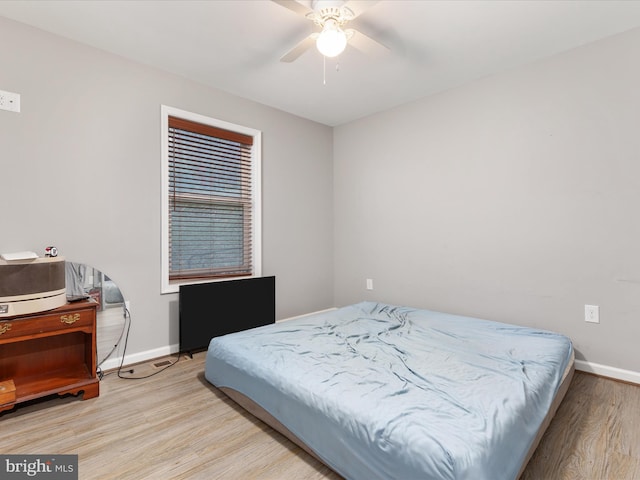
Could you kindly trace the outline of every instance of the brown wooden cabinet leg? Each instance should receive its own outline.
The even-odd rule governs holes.
[[[97,397],[99,396],[99,382],[89,385],[87,385],[84,389],[84,393],[82,399],[85,400]]]
[[[14,408],[16,404],[14,403],[10,403],[12,404],[8,404],[0,405],[0,412],[7,411],[5,410],[10,410]]]

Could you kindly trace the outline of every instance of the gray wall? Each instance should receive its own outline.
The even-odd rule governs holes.
[[[640,372],[637,342],[640,337],[640,226],[637,213],[640,201],[640,30],[636,30],[388,111],[334,129],[335,281],[336,305],[372,299],[557,330],[572,336],[579,359]],[[584,322],[584,304],[600,305],[601,324],[589,324]],[[374,291],[365,291],[365,278],[374,280]]]
[[[261,130],[263,134],[263,274],[277,276],[277,317],[281,318],[333,306],[332,181],[332,129],[124,59],[0,17],[0,45],[12,47],[3,50],[0,71],[0,89],[21,93],[22,114],[0,111],[0,252],[34,250],[42,254],[45,246],[55,244],[67,259],[92,265],[114,278],[131,304],[133,323],[127,354],[165,348],[178,342],[177,294],[160,295],[160,104],[165,104]]]
[[[263,130],[263,273],[278,277],[277,316],[281,318],[371,298],[557,330],[572,336],[581,359],[640,372],[635,341],[640,335],[640,226],[635,213],[640,194],[640,116],[640,29],[333,129],[248,101],[1,18],[0,44],[12,46],[2,52],[0,88],[22,94],[22,114],[0,111],[0,252],[31,249],[40,252],[45,245],[56,244],[68,259],[91,264],[113,277],[131,302],[133,317],[129,354],[162,349],[177,342],[177,295],[160,295],[160,107],[162,103]],[[585,303],[600,305],[602,318],[599,326],[583,322]],[[365,278],[374,279],[374,291],[365,291]]]

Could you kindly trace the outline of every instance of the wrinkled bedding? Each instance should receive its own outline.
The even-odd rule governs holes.
[[[529,449],[561,383],[564,371],[573,357],[570,339],[552,332],[431,311],[364,301],[356,305],[215,338],[209,343],[204,375],[214,386],[231,388],[252,399],[290,430],[334,470],[349,479],[454,479],[491,480],[516,478]]]

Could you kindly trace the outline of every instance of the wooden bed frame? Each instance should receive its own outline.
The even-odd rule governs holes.
[[[285,426],[268,412],[248,397],[241,393],[233,389],[226,387],[219,387],[220,390],[251,414],[259,419],[286,437],[309,454],[324,464],[324,461],[316,455],[314,451],[310,448]],[[575,358],[572,352],[572,358],[564,372],[562,381],[550,408],[545,417],[518,473],[518,478],[521,476],[528,463],[540,442],[544,434],[568,390],[575,371]]]

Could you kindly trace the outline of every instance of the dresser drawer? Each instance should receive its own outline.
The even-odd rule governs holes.
[[[82,309],[80,310],[70,311],[28,318],[0,321],[0,342],[13,338],[39,334],[49,332],[54,332],[64,333],[64,329],[76,329],[83,327],[91,328],[93,325],[95,309]]]

